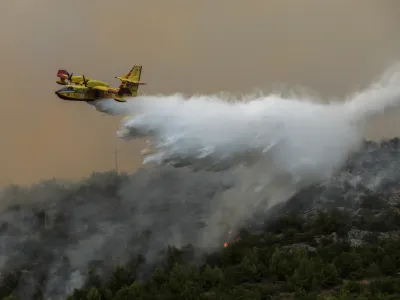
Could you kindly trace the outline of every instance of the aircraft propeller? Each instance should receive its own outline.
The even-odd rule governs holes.
[[[82,75],[83,77],[83,82],[85,86],[86,88],[87,86],[87,81],[84,75]]]

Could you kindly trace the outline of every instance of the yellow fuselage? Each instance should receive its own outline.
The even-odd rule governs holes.
[[[70,87],[65,87],[55,92],[55,93],[60,99],[74,101],[93,101],[105,98],[113,98],[115,95],[111,93],[105,91],[95,90],[90,90],[84,87],[80,88],[69,86]]]

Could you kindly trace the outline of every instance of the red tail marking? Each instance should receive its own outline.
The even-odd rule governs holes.
[[[124,87],[122,86],[126,83],[121,82],[120,86],[118,87],[121,89]],[[132,68],[127,75],[126,78],[130,78],[129,77],[132,71]]]
[[[69,74],[66,70],[60,69],[59,71],[58,69],[57,77],[61,78],[66,79],[68,78]]]

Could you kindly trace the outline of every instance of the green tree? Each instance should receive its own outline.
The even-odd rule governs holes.
[[[291,277],[289,277],[289,280],[296,289],[303,289],[307,291],[312,287],[313,276],[314,272],[314,266],[313,261],[307,258],[302,258],[302,259],[298,268],[296,269]]]
[[[244,287],[239,285],[240,286],[233,286],[228,292],[228,297],[230,298],[224,298],[226,299],[245,300],[250,300],[248,299],[255,300],[260,300],[263,298],[258,290],[248,289]]]
[[[396,261],[395,257],[389,255],[385,255],[381,263],[381,269],[383,274],[388,275],[395,275],[396,273],[397,266],[396,265]]]
[[[337,285],[341,283],[341,280],[339,274],[335,265],[331,263],[321,266],[322,268],[322,283],[324,286],[325,287],[332,287]]]
[[[150,294],[145,290],[144,286],[139,283],[136,281],[129,286],[125,286],[120,289],[116,294],[113,300],[130,300],[137,299],[146,300],[150,300],[154,299],[154,296]]]
[[[350,251],[352,252],[344,252],[339,255],[334,261],[335,266],[340,270],[340,274],[342,278],[359,279],[361,278],[363,272],[362,267],[362,259],[359,254],[358,254],[354,251]]]
[[[117,292],[120,288],[124,286],[128,286],[133,282],[136,280],[136,270],[129,270],[128,268],[124,268],[120,266],[117,266],[115,270],[112,274],[110,279],[109,280],[107,286],[113,293]]]
[[[378,264],[374,262],[373,262],[368,265],[368,266],[365,270],[365,276],[370,278],[374,278],[380,276],[381,274],[381,270]]]
[[[202,285],[203,289],[206,291],[214,287],[219,287],[224,281],[224,274],[222,270],[220,268],[216,267],[212,268],[208,265],[206,265],[203,270],[200,278]]]
[[[286,280],[286,276],[293,273],[292,269],[288,261],[282,252],[280,248],[277,247],[273,253],[270,259],[269,266],[270,273],[275,275],[276,279],[279,280]]]
[[[254,247],[248,251],[248,252],[243,258],[240,264],[235,268],[236,278],[236,283],[240,284],[246,282],[258,282],[264,277],[265,277],[268,272],[267,268],[259,258],[259,254],[258,249]]]
[[[362,290],[362,288],[361,284],[357,281],[349,281],[345,283],[343,287],[343,290],[349,293],[356,294],[360,294]]]
[[[96,288],[92,287],[92,289],[91,287],[87,293],[86,299],[89,300],[101,300],[101,295],[100,293]]]

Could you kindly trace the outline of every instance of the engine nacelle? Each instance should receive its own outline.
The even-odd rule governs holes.
[[[86,87],[92,87],[90,88],[97,86],[101,86],[108,87],[110,86],[106,83],[98,80],[91,80],[89,81],[88,81],[86,85],[88,86]]]

